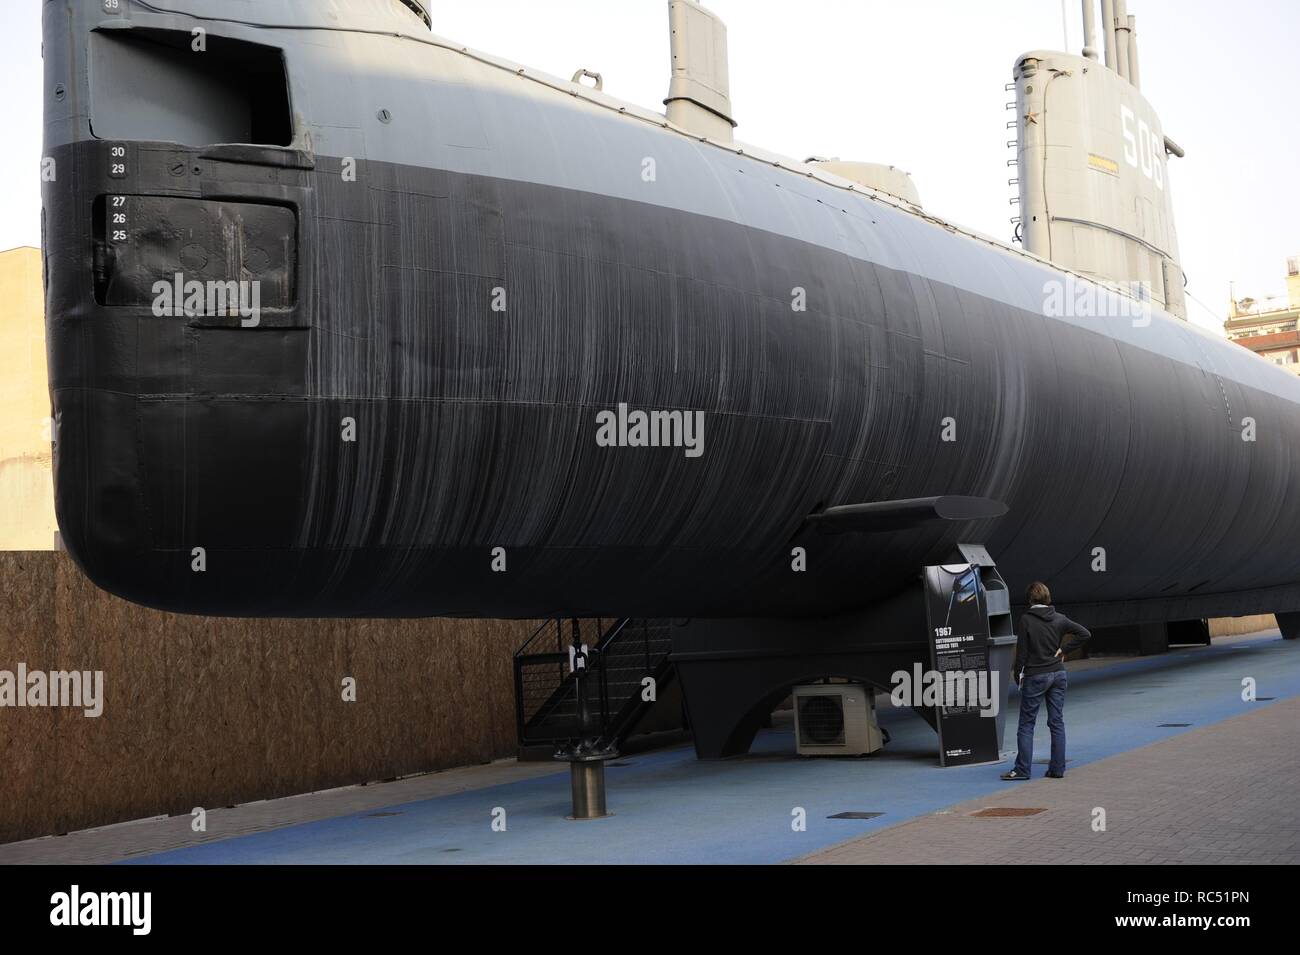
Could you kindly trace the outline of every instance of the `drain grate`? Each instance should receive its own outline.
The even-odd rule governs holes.
[[[1271,701],[1275,700],[1277,698],[1270,696],[1262,696],[1254,698],[1256,702]]]
[[[1158,724],[1158,728],[1180,728],[1189,727],[1193,724],[1187,723],[1164,723]]]
[[[883,812],[846,811],[826,817],[832,819],[872,819],[883,815]]]
[[[403,814],[399,811],[382,811],[373,813],[367,815],[367,818],[372,818],[396,816]]]
[[[975,817],[1022,817],[1036,815],[1046,811],[1046,808],[1011,807],[990,807],[970,814]]]
[[[1039,759],[1034,759],[1033,762],[1035,764],[1046,765],[1050,765],[1050,758],[1041,758]],[[1065,761],[1067,763],[1071,762],[1072,758],[1067,757]]]

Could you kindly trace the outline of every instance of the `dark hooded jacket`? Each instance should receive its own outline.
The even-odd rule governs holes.
[[[1025,676],[1064,670],[1064,656],[1079,648],[1092,637],[1089,630],[1059,613],[1051,606],[1035,605],[1021,617],[1013,673],[1018,675],[1023,668]],[[1058,656],[1058,649],[1064,651]]]

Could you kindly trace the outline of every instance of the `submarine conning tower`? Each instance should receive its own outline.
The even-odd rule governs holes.
[[[1096,281],[1128,291],[1185,320],[1184,276],[1180,265],[1166,157],[1183,157],[1183,150],[1163,132],[1157,112],[1141,92],[1135,16],[1128,14],[1126,0],[1101,0],[1104,63],[1093,45],[1098,0],[1082,0],[1084,39],[1083,55],[1046,51],[1028,52],[1017,59],[1014,69],[1016,119],[1007,124],[1016,131],[1014,166],[1018,191],[1017,233],[1027,251]]]

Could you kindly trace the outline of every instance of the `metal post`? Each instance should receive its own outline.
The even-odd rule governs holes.
[[[579,726],[579,740],[557,751],[554,758],[570,762],[572,805],[572,813],[568,818],[575,820],[594,819],[610,815],[607,809],[604,762],[618,755],[616,747],[603,743],[601,737],[605,728],[603,724],[607,716],[602,710],[602,726],[595,726],[589,699],[590,663],[583,649],[580,621],[574,618],[571,622],[571,653],[573,664],[573,676]],[[602,709],[604,705],[604,694],[602,693]]]
[[[1094,45],[1095,39],[1095,10],[1096,0],[1083,0],[1082,4],[1083,24],[1083,56],[1093,60],[1098,58],[1096,49]]]
[[[1105,65],[1112,70],[1117,70],[1117,64],[1115,46],[1115,23],[1114,0],[1102,0],[1102,30],[1104,49]]]
[[[1114,0],[1114,24],[1117,70],[1120,76],[1127,80],[1131,78],[1129,59],[1128,17],[1126,6],[1126,0]]]
[[[1129,78],[1134,87],[1140,89],[1140,72],[1138,58],[1138,42],[1135,21],[1135,16],[1129,14],[1128,19],[1129,47]]]
[[[611,814],[607,812],[604,757],[584,760],[574,759],[571,763],[572,814],[569,818],[577,820],[602,818]]]
[[[583,650],[580,625],[578,619],[572,619],[571,624],[571,634],[575,688],[575,693],[577,701],[581,736],[585,739],[589,734],[591,722],[587,695],[587,659]]]

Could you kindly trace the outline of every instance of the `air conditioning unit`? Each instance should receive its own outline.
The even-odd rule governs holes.
[[[874,690],[857,683],[797,685],[793,691],[797,753],[801,755],[833,755],[848,756],[869,755],[882,749],[882,736],[876,719]]]

